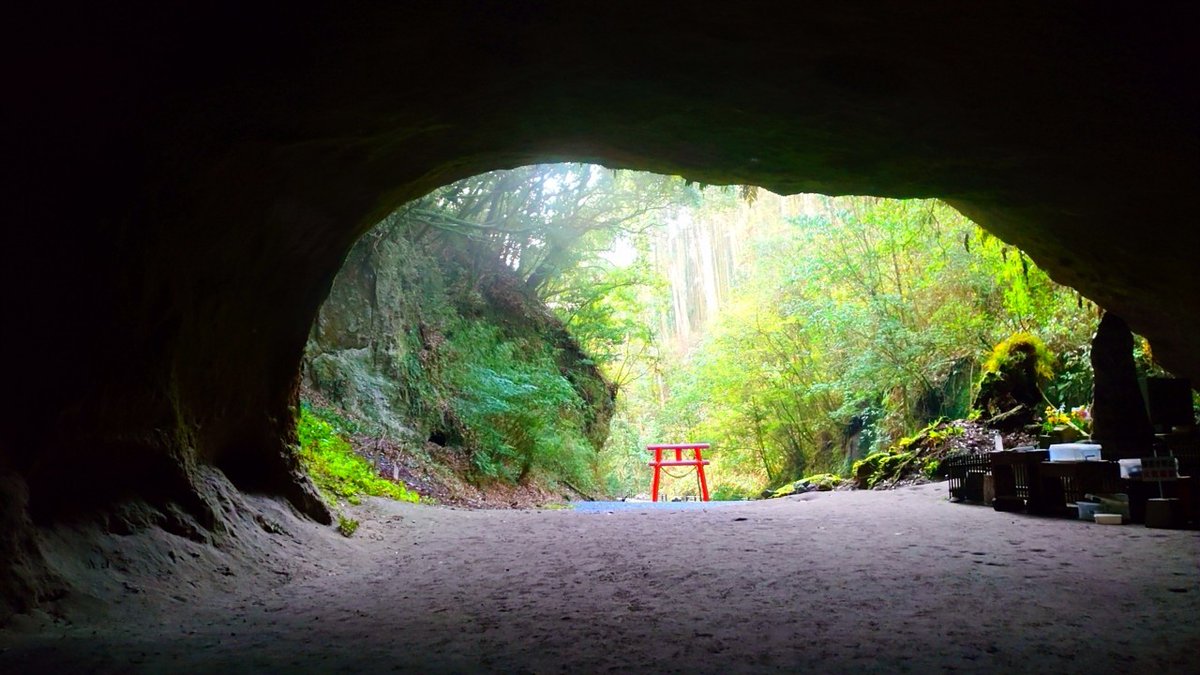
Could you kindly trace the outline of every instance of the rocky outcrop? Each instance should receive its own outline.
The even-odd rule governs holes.
[[[353,248],[319,312],[306,349],[304,374],[311,391],[371,427],[371,433],[420,448],[428,439],[439,445],[465,446],[463,421],[456,418],[454,400],[470,394],[459,390],[463,370],[478,366],[455,354],[453,331],[468,321],[481,322],[534,353],[553,353],[552,369],[570,384],[582,405],[579,431],[597,452],[603,446],[615,407],[615,393],[594,363],[535,292],[490,249],[475,245],[463,236],[437,232],[401,215],[392,215],[362,239]],[[573,422],[559,418],[559,427],[573,426]],[[525,367],[541,367],[530,360]],[[424,237],[413,231],[425,229]]]
[[[1135,458],[1147,456],[1153,445],[1154,434],[1139,385],[1137,372],[1133,355],[1134,339],[1126,323],[1114,314],[1108,312],[1101,320],[1092,342],[1091,359],[1094,375],[1094,395],[1092,407],[1093,427],[1092,438],[1103,446],[1105,459]]]
[[[175,504],[198,515],[220,512],[194,479],[199,467],[215,467],[244,490],[280,495],[314,517],[327,518],[289,452],[299,363],[312,320],[353,241],[399,204],[459,177],[537,160],[575,159],[686,175],[710,183],[754,183],[774,190],[942,197],[1150,339],[1164,366],[1200,380],[1200,266],[1195,265],[1193,192],[1199,173],[1194,5],[1127,6],[1085,2],[971,4],[940,1],[898,3],[752,4],[698,1],[685,6],[623,3],[386,3],[352,10],[337,2],[275,8],[187,8],[161,3],[115,13],[105,4],[19,20],[10,77],[9,218],[0,241],[7,298],[3,351],[9,358],[0,423],[0,462],[28,488],[28,516],[41,523],[93,514],[131,497]],[[14,572],[4,569],[0,585],[14,588]]]

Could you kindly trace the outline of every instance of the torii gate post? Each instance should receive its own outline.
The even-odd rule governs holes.
[[[660,474],[663,466],[696,466],[698,480],[703,501],[710,501],[704,467],[711,462],[702,458],[701,450],[711,448],[709,443],[683,443],[681,444],[656,444],[648,445],[647,449],[654,453],[654,460],[647,464],[654,469],[652,484],[652,501],[657,502],[660,482]],[[675,460],[663,460],[662,456],[663,450],[675,450]],[[695,458],[689,459],[683,459],[683,450],[691,450]]]

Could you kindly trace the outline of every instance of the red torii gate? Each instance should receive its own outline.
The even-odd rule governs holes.
[[[703,501],[710,501],[705,474],[704,466],[710,464],[709,460],[704,460],[701,455],[701,450],[711,448],[709,443],[683,443],[681,444],[656,444],[648,445],[647,449],[654,453],[654,460],[647,464],[654,469],[652,484],[652,500],[657,503],[660,481],[660,473],[663,466],[696,466],[698,480]],[[675,450],[675,459],[664,461],[661,456],[664,450]],[[692,450],[695,458],[689,459],[683,459],[683,450]]]

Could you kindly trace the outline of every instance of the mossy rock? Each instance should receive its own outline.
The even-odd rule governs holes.
[[[1054,357],[1039,338],[1029,333],[1017,333],[996,345],[983,367],[983,375],[973,407],[982,411],[991,425],[1004,430],[1014,430],[1032,424],[1044,399],[1041,388],[1053,378]]]
[[[857,485],[860,489],[871,489],[883,481],[899,478],[916,456],[914,452],[904,452],[880,451],[869,455],[853,464],[852,473]]]
[[[797,482],[811,487],[808,489],[814,489],[818,491],[831,491],[843,482],[843,478],[835,474],[827,473],[810,475]]]
[[[765,490],[763,496],[767,498],[778,498],[813,491],[830,491],[842,483],[843,478],[835,474],[826,473],[811,475],[780,487],[774,490]]]
[[[871,486],[870,481],[871,476],[876,473],[880,464],[889,453],[887,450],[872,453],[861,459],[854,462],[851,469],[851,474],[856,483],[856,486],[861,489],[867,489]]]
[[[772,499],[791,495],[797,492],[797,483],[789,483],[775,490],[771,494]]]

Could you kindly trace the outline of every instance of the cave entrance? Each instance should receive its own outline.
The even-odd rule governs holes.
[[[621,488],[620,465],[641,469],[641,440],[700,433],[744,460],[728,469],[727,496],[830,470],[909,428],[894,419],[950,409],[1007,330],[988,336],[958,295],[933,293],[946,280],[975,278],[961,256],[986,254],[1004,302],[1042,312],[1031,287],[1042,267],[1151,337],[1156,358],[1181,374],[1200,378],[1200,282],[1193,259],[1197,171],[1196,4],[1127,7],[1102,3],[902,3],[687,4],[443,2],[247,9],[153,7],[115,13],[105,6],[31,17],[16,65],[12,218],[3,233],[8,308],[6,402],[0,409],[0,621],[78,588],[120,599],[186,591],[182,570],[284,571],[253,552],[288,546],[282,523],[353,553],[376,541],[375,559],[338,598],[307,592],[282,630],[263,612],[256,643],[234,642],[230,622],[193,623],[207,645],[226,645],[221,668],[273,654],[264,671],[318,664],[297,654],[341,648],[352,667],[385,650],[392,656],[484,649],[479,663],[445,660],[424,671],[461,671],[542,661],[530,670],[632,670],[671,656],[637,651],[623,662],[613,644],[655,650],[663,626],[682,626],[714,651],[697,652],[696,667],[898,671],[899,658],[953,650],[952,663],[913,663],[913,671],[990,662],[1000,671],[1027,668],[1030,643],[1058,656],[1044,670],[1194,670],[1196,574],[1194,539],[1092,536],[1041,520],[1017,530],[993,518],[987,547],[978,543],[979,511],[927,512],[923,529],[900,527],[890,512],[829,539],[801,510],[765,527],[779,512],[768,501],[755,520],[711,519],[717,538],[745,545],[675,553],[669,565],[685,591],[699,595],[690,554],[729,574],[714,603],[745,602],[718,630],[705,616],[678,623],[669,611],[693,602],[686,592],[656,615],[640,601],[666,597],[623,548],[638,527],[597,535],[603,553],[581,566],[562,542],[596,535],[529,510],[515,515],[538,526],[490,527],[506,514],[465,514],[481,544],[508,537],[503,559],[472,555],[472,542],[451,535],[422,552],[417,537],[457,523],[434,518],[406,531],[405,556],[379,531],[344,541],[290,517],[278,497],[322,523],[332,515],[297,466],[295,396],[306,341],[342,261],[356,250],[431,263],[347,276],[378,309],[366,318],[321,311],[315,333],[341,342],[309,359],[306,375],[334,398],[356,390],[399,422],[380,429],[332,414],[312,395],[298,427],[305,448],[343,449],[377,463],[345,467],[377,489],[407,499],[426,465],[407,466],[393,444],[452,449],[437,466],[515,486],[546,475],[582,476],[571,492]],[[778,192],[940,197],[1039,263],[976,235],[933,238],[910,259],[884,235],[825,268],[889,203],[823,206],[803,234],[738,249],[761,263],[727,266],[707,215],[672,220],[682,283],[641,284],[618,245],[591,267],[614,291],[595,306],[551,289],[556,275],[594,271],[556,258],[553,234],[482,236],[459,211],[426,236],[394,241],[363,233],[402,203],[476,173],[547,159],[580,159],[680,174],[715,184],[753,183]],[[164,671],[192,661],[191,634],[163,621],[162,634],[132,641],[129,667]],[[377,644],[363,644],[362,606],[395,616],[397,578],[419,585],[430,610],[390,625]],[[523,568],[503,564],[538,555],[560,573],[508,605]],[[959,360],[936,340],[951,325],[986,334]],[[582,484],[600,446],[639,453]],[[768,208],[775,196],[719,192],[733,213]],[[851,266],[863,273],[854,288],[799,283]],[[864,597],[894,611],[862,641]],[[24,671],[122,668],[103,648],[91,660]],[[569,633],[575,613],[554,611],[574,590],[593,622]],[[946,224],[935,203],[895,242]],[[945,593],[927,607],[895,600],[895,585],[922,599],[931,585]],[[1107,600],[1113,621],[1080,621],[1092,597]],[[531,547],[523,536],[543,525],[564,535]],[[655,415],[605,408],[616,392]],[[634,336],[613,327],[647,306],[658,322],[630,320]],[[1152,654],[1111,651],[1114,633]],[[571,660],[572,640],[588,643],[595,660]],[[456,226],[468,244],[430,245]],[[620,362],[645,375],[596,377]],[[442,298],[442,309],[403,303],[415,295]],[[911,572],[893,584],[891,563],[908,559]],[[805,654],[814,641],[845,660]],[[388,323],[405,327],[384,340],[370,337]],[[603,341],[631,351],[601,359]],[[657,308],[638,295],[660,288]],[[57,639],[40,652],[68,654]],[[1068,561],[1044,554],[1086,550]],[[496,243],[526,242],[496,255]]]
[[[1021,250],[998,240],[942,201],[778,194],[747,186],[706,186],[682,178],[581,164],[546,164],[486,173],[440,188],[392,213],[354,245],[314,323],[304,361],[300,442],[311,449],[327,436],[344,439],[386,480],[437,501],[534,505],[570,499],[645,498],[650,486],[644,447],[664,439],[707,440],[717,448],[711,480],[716,500],[760,497],[858,482],[861,488],[937,478],[945,474],[939,463],[951,453],[992,449],[998,432],[1008,447],[1038,443],[1039,426],[1086,428],[1091,394],[1090,344],[1099,309],[1070,288],[1057,284]],[[1024,410],[1013,419],[1012,400],[979,398],[981,381],[1022,350],[1028,351],[1036,399],[1018,401]],[[694,480],[666,481],[675,498],[694,498]],[[1154,370],[1145,341],[1138,341],[1141,369]],[[318,484],[335,491],[334,478],[316,470]]]

